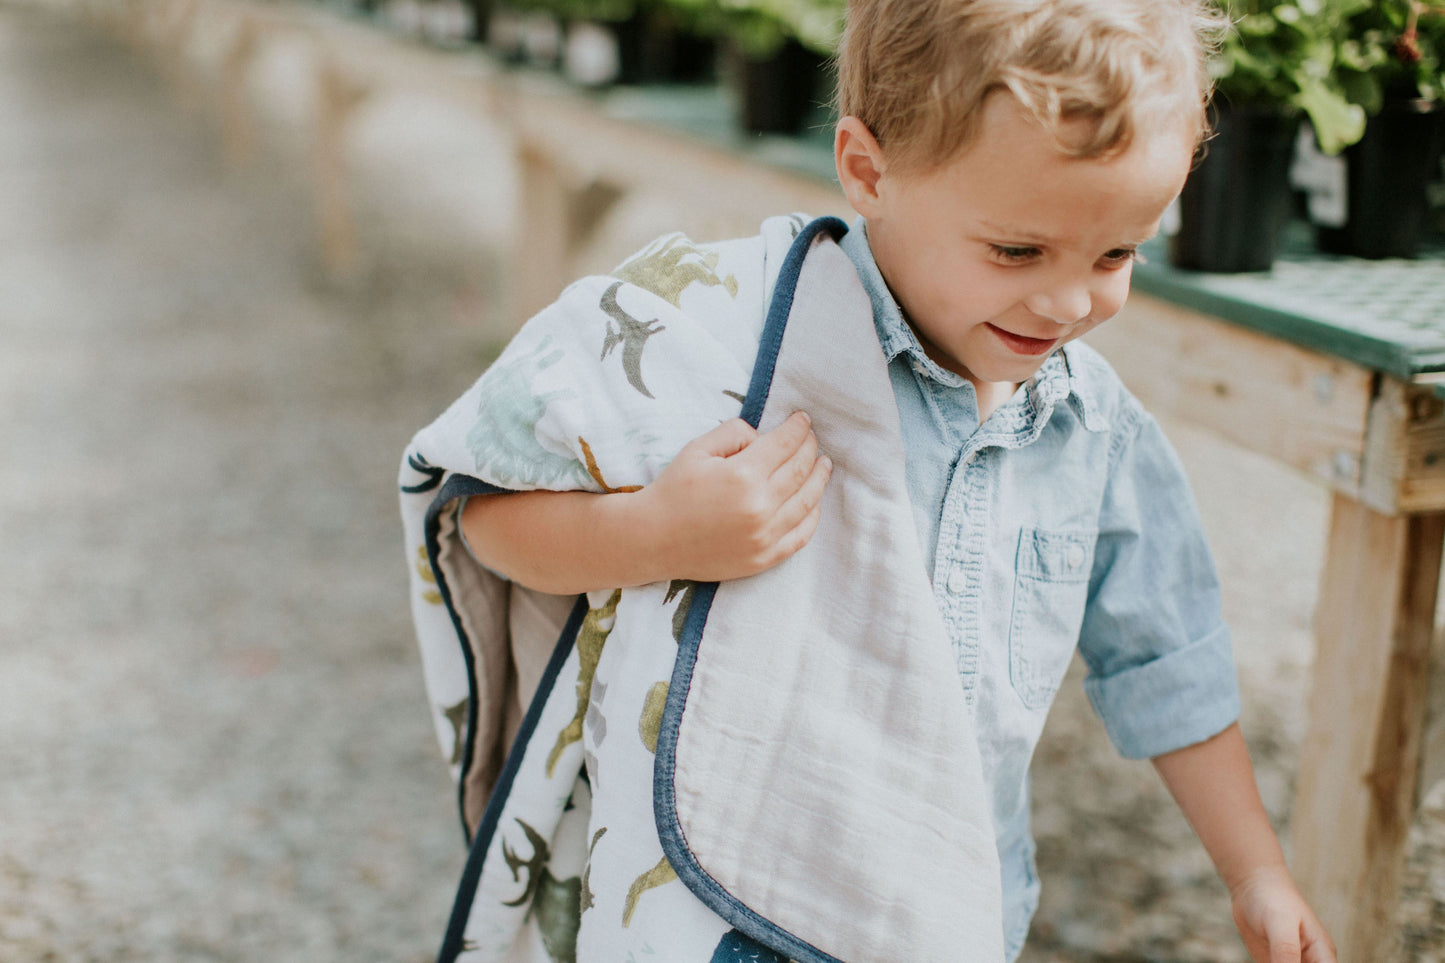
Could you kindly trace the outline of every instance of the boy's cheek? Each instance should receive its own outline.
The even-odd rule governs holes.
[[[1127,299],[1130,289],[1130,268],[1125,268],[1120,272],[1123,276],[1105,292],[1096,304],[1095,316],[1099,319],[1095,324],[1111,319],[1119,313]]]
[[[1075,327],[1070,333],[1066,341],[1072,341],[1084,336],[1084,335],[1110,320],[1117,312],[1118,308],[1116,308],[1105,316]]]

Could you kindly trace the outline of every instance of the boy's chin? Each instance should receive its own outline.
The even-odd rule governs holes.
[[[1010,359],[981,364],[971,370],[971,378],[975,383],[1020,384],[1034,377],[1048,358],[1060,350],[1057,346],[1045,354],[1035,357]]]

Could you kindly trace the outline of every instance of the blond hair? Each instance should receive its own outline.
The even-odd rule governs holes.
[[[880,143],[890,163],[909,170],[930,170],[954,158],[974,138],[985,99],[1005,89],[1053,134],[1061,150],[1073,157],[1098,157],[1126,149],[1141,126],[1160,122],[1165,111],[1195,124],[1201,140],[1207,132],[1206,106],[1210,90],[1206,59],[1222,35],[1227,21],[1203,0],[849,0],[846,24],[838,55],[838,105],[841,116],[858,116]]]

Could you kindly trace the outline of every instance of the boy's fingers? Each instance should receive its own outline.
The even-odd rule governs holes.
[[[784,502],[775,519],[776,525],[785,532],[791,532],[810,514],[816,510],[822,499],[832,468],[831,461],[825,456],[815,460],[811,470],[801,486]]]
[[[693,440],[687,447],[696,447],[707,454],[724,458],[733,456],[753,444],[758,436],[758,431],[741,418],[733,418],[722,423],[715,428]]]
[[[803,519],[778,542],[776,549],[777,558],[775,564],[790,557],[806,545],[817,529],[821,516],[821,506],[815,506]]]
[[[818,460],[818,444],[815,436],[810,431],[804,438],[803,443],[780,465],[773,471],[769,480],[770,487],[774,495],[780,502],[790,497],[807,482]]]
[[[772,430],[758,435],[757,440],[751,446],[745,456],[758,467],[765,470],[769,476],[802,446],[811,434],[810,421],[805,413],[795,412]]]
[[[1269,963],[1300,963],[1300,937],[1301,925],[1298,919],[1275,917],[1267,920],[1264,927],[1269,947]]]
[[[1302,931],[1303,943],[1301,958],[1304,963],[1338,963],[1337,952],[1331,940],[1317,919],[1308,919]]]

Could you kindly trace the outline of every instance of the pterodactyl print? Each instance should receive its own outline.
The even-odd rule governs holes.
[[[622,364],[629,383],[646,398],[654,398],[642,379],[640,364],[643,348],[650,337],[664,330],[657,318],[644,322],[629,315],[618,303],[616,294],[623,282],[614,282],[603,294],[599,306],[607,314],[609,319],[600,358],[605,360],[620,343],[622,347]]]

